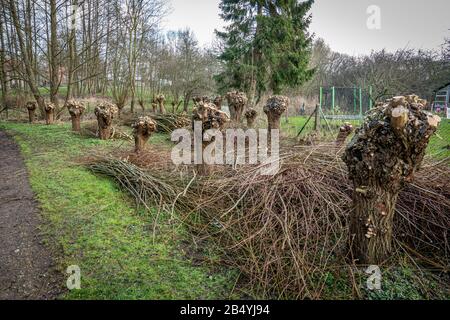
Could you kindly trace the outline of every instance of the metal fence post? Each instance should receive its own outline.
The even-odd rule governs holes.
[[[364,116],[363,115],[363,111],[362,96],[362,89],[360,86],[359,90],[359,94],[360,110],[360,117]]]

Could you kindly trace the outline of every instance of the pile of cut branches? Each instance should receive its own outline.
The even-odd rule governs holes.
[[[172,204],[180,205],[187,203],[182,201],[187,197],[179,197],[183,188],[183,180],[163,171],[156,170],[151,173],[145,172],[136,166],[125,160],[107,158],[102,160],[96,159],[88,167],[95,173],[110,177],[118,183],[123,189],[127,191],[135,198],[137,206],[143,206],[149,209],[156,207],[162,210],[172,210]]]
[[[191,119],[186,115],[180,114],[176,114],[170,113],[172,114],[156,114],[151,117],[157,122],[157,128],[158,132],[163,133],[170,133],[177,129],[188,127],[191,123]]]
[[[97,121],[86,121],[83,125],[81,129],[81,136],[85,136],[90,138],[99,136],[99,132],[98,125]],[[133,137],[129,134],[123,130],[122,131],[123,128],[112,126],[111,129],[111,139],[114,139],[132,141]]]
[[[181,172],[165,171],[148,164],[145,171],[127,161],[108,159],[92,164],[91,169],[95,172],[110,176],[134,196],[138,203],[147,207],[156,207],[169,212],[182,223],[188,226],[196,236],[216,244],[222,253],[222,262],[240,269],[256,297],[300,299],[301,298],[320,299],[327,295],[329,277],[353,279],[352,262],[348,254],[348,218],[350,214],[352,186],[348,179],[345,165],[329,145],[296,147],[282,156],[281,170],[275,176],[261,176],[257,166],[247,166],[206,177],[193,176],[187,171]],[[433,163],[427,160],[414,181],[401,192],[398,201],[394,234],[398,254],[409,256],[421,265],[448,272],[450,261],[450,249],[448,241],[450,203],[449,184],[450,167],[441,163]],[[398,264],[398,255],[393,255],[386,265]]]
[[[187,115],[170,113],[165,114],[157,113],[152,113],[151,118],[156,122],[157,128],[157,132],[164,133],[172,133],[174,130],[182,128],[189,127],[191,123],[191,119]],[[127,114],[122,116],[121,120],[121,124],[127,126],[132,126],[136,121],[137,117],[131,114]]]

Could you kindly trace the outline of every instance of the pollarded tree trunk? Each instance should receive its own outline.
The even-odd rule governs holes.
[[[151,136],[156,130],[156,123],[149,117],[140,117],[133,125],[133,131],[135,142],[135,152],[138,153],[142,151]]]
[[[435,132],[441,119],[422,110],[426,105],[426,101],[420,99],[415,95],[403,97],[395,97],[372,111],[347,148],[343,158],[347,165],[350,178],[354,183],[353,204],[353,213],[350,220],[350,246],[353,257],[363,264],[379,264],[386,260],[392,252],[393,225],[395,209],[398,195],[405,183],[411,182],[423,159],[430,138]]]
[[[72,127],[72,131],[75,132],[80,132],[81,130],[81,115],[75,116],[76,115],[71,115]]]
[[[245,116],[247,120],[247,124],[248,128],[253,128],[254,126],[254,124],[258,114],[257,114],[256,110],[250,108],[246,111]]]
[[[145,113],[145,103],[143,99],[144,98],[139,98],[138,101],[139,106],[140,106],[142,113]]]
[[[54,116],[55,106],[54,104],[50,102],[45,104],[45,108],[46,124],[49,125],[54,123]]]
[[[271,130],[280,130],[280,119],[283,113],[287,110],[289,103],[289,98],[282,96],[276,95],[269,98],[264,108],[264,112],[265,112],[268,118],[268,125],[269,135],[271,134]]]
[[[226,95],[226,99],[227,99],[231,117],[231,120],[237,123],[239,123],[240,122],[246,105],[248,101],[247,97],[246,97],[245,93],[236,91],[232,91],[234,92],[228,92]]]
[[[279,130],[280,128],[280,121],[281,115],[276,114],[272,113],[267,113],[268,121],[268,129],[269,131],[274,130]]]
[[[159,111],[161,114],[165,114],[166,113],[164,104],[165,102],[165,96],[161,94],[161,95],[158,96],[157,100],[159,107]]]
[[[135,151],[136,153],[140,153],[145,148],[145,144],[146,144],[150,137],[151,136],[147,136],[138,131],[134,136],[135,144]]]
[[[197,106],[201,101],[202,103],[202,97],[198,96],[194,96],[192,99],[192,100],[194,104],[194,106]]]
[[[98,118],[99,136],[100,139],[103,140],[107,140],[111,138],[112,134],[112,129],[110,121],[108,119],[101,117],[102,118]]]
[[[232,121],[235,121],[236,117],[236,115],[235,106],[231,104],[229,104],[229,107],[230,117]]]
[[[35,120],[35,108],[34,110],[28,109],[29,121],[30,124],[33,124]]]
[[[73,100],[69,100],[66,105],[71,116],[72,124],[72,131],[76,132],[80,132],[81,130],[81,117],[85,109],[84,105],[80,102],[75,101]]]
[[[386,186],[379,185],[375,180],[365,181],[366,188],[361,189],[356,187],[353,197],[354,205],[354,213],[351,217],[350,222],[350,233],[352,236],[352,255],[362,263],[375,264],[379,264],[388,257],[392,250],[393,222],[395,208],[399,192],[399,190],[393,189],[387,190]]]
[[[120,102],[116,104],[117,108],[117,115],[120,120],[122,113],[123,108],[124,110],[125,105],[124,103]]]
[[[211,166],[203,162],[202,164],[197,164],[195,167],[195,169],[196,173],[200,176],[208,176],[211,172]],[[215,141],[211,141],[209,142],[202,142],[202,154],[206,148],[211,145],[215,145]]]
[[[118,108],[114,105],[110,103],[103,103],[97,106],[95,110],[95,114],[97,118],[98,123],[99,137],[102,140],[107,140],[111,138],[112,132],[112,122],[115,116],[118,112]]]
[[[26,105],[28,111],[29,119],[29,123],[34,123],[35,119],[35,112],[38,106],[37,102],[28,102]]]
[[[217,96],[214,100],[213,102],[217,109],[220,110],[221,110],[222,106],[223,99],[222,96]]]
[[[206,131],[212,129],[223,130],[226,123],[230,120],[227,114],[217,109],[215,105],[210,103],[199,101],[193,111],[192,120],[192,126],[195,130],[195,122],[202,122],[202,138]],[[210,141],[202,141],[202,163],[196,165],[196,170],[199,175],[209,175],[211,167],[206,163],[205,164],[204,153],[205,149],[212,144],[216,144],[214,140]]]
[[[241,122],[241,120],[243,113],[245,105],[239,104],[234,106],[235,108],[235,120],[237,123]]]
[[[337,135],[336,144],[336,149],[338,150],[342,148],[345,143],[346,139],[352,134],[354,130],[352,125],[349,123],[345,123],[344,125],[340,127],[338,137]]]

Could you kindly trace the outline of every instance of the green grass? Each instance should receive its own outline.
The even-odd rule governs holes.
[[[430,142],[428,149],[429,154],[436,158],[450,158],[450,119],[443,119],[440,125],[436,135],[433,136]]]
[[[29,171],[31,184],[42,208],[43,221],[41,229],[49,246],[59,253],[58,265],[62,273],[69,265],[77,265],[81,268],[82,282],[82,289],[68,292],[61,298],[70,299],[212,299],[229,297],[237,275],[233,271],[194,265],[181,249],[180,242],[191,241],[183,229],[173,228],[163,219],[153,240],[152,214],[136,210],[132,200],[110,180],[96,176],[74,161],[77,157],[87,154],[93,149],[100,149],[110,150],[118,147],[121,142],[87,139],[71,133],[69,125],[57,125],[51,126],[3,123],[0,127],[13,134],[20,146]]]

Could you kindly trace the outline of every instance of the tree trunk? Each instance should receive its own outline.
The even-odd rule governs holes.
[[[247,120],[247,127],[249,128],[253,128],[258,115],[255,109],[250,108],[246,111],[245,116]]]
[[[351,240],[352,250],[352,254],[359,259],[361,263],[379,264],[386,260],[392,252],[393,220],[395,208],[399,192],[388,190],[374,181],[367,182],[368,189],[359,189],[356,185],[353,196],[354,206],[354,211],[350,221],[350,234],[354,236]]]
[[[94,112],[97,118],[99,134],[99,138],[103,140],[107,140],[111,138],[112,134],[112,125],[114,117],[118,112],[117,106],[110,103],[102,103],[96,107]]]
[[[46,109],[48,110],[45,110],[46,118],[46,124],[49,125],[53,124],[54,122],[54,109],[49,109],[51,110]]]
[[[262,55],[260,47],[254,44],[252,48],[252,66],[250,86],[249,97],[249,107],[255,108],[257,103],[260,100],[256,98],[257,85],[258,81],[257,77],[257,73],[256,71],[259,67]],[[257,6],[256,32],[255,37],[258,37],[261,31],[261,27],[259,21],[261,20],[259,19],[263,14],[263,7],[260,3]]]
[[[149,139],[151,135],[146,132],[145,128],[141,126],[137,126],[135,129],[134,133],[135,147],[135,152],[138,153],[139,153],[144,150],[145,146]]]
[[[232,121],[236,121],[236,115],[235,106],[233,104],[229,104],[229,107],[230,117]]]
[[[235,117],[234,121],[238,123],[242,122],[241,121],[242,116],[244,109],[245,106],[243,105],[235,105],[234,107],[235,113]]]
[[[139,153],[144,150],[145,146],[145,145],[148,141],[149,140],[149,136],[145,136],[141,134],[136,134],[134,138],[135,138],[135,152],[138,153]]]
[[[204,151],[206,147],[210,145],[216,143],[213,141],[209,142],[202,142],[202,164],[197,164],[196,167],[196,171],[199,176],[208,176],[211,172],[211,165],[205,163],[204,155]]]
[[[30,124],[34,123],[35,119],[35,110],[28,109],[29,121]]]
[[[422,111],[427,102],[421,103],[417,96],[395,97],[373,111],[347,148],[343,158],[349,170],[349,177],[353,182],[354,187],[353,198],[353,211],[350,221],[350,246],[352,257],[362,264],[373,264],[378,265],[384,262],[392,253],[393,226],[395,207],[399,193],[405,184],[411,182],[416,171],[420,168],[429,140],[437,128],[440,118]]]
[[[184,97],[184,99],[183,112],[187,113],[189,112],[188,108],[189,110],[189,103],[191,98],[191,94],[185,94]]]
[[[252,128],[254,127],[254,123],[256,119],[257,118],[253,118],[249,117],[251,118],[247,118],[247,124],[248,128]]]
[[[56,110],[58,110],[59,102],[57,97],[59,85],[59,74],[58,51],[57,26],[57,15],[56,0],[50,0],[50,100],[55,106]]]
[[[159,106],[159,110],[160,114],[164,114],[166,113],[165,108],[165,97],[163,95],[159,95],[159,97],[157,99]]]
[[[8,94],[8,86],[7,75],[5,67],[5,44],[3,32],[3,17],[0,17],[0,46],[1,44],[0,53],[0,77],[1,81],[2,95],[1,106],[6,109],[6,101]]]
[[[196,165],[196,170],[199,175],[208,175],[211,168],[209,164],[205,163],[205,157],[204,150],[209,146],[213,147],[216,142],[214,137],[209,141],[203,141],[204,133],[210,129],[214,129],[222,131],[226,123],[230,120],[227,114],[215,108],[215,105],[203,102],[199,102],[194,110],[192,117],[192,126],[194,130],[201,129],[202,131],[201,137],[194,137],[194,145],[198,138],[202,140],[201,163],[198,163],[199,155],[195,153]],[[197,127],[199,122],[201,122],[201,128]]]
[[[84,104],[74,100],[70,100],[66,102],[66,106],[71,116],[72,124],[72,130],[75,132],[80,132],[81,130],[81,124],[80,126],[81,121],[81,117],[85,110]]]
[[[338,151],[342,148],[345,143],[346,139],[353,133],[353,126],[349,123],[345,123],[344,125],[340,127],[338,136],[337,136],[335,144],[336,144],[336,151]]]
[[[280,122],[281,115],[273,113],[269,113],[267,114],[268,120],[268,127],[269,133],[270,135],[271,130],[275,130],[280,129]]]
[[[221,96],[219,96],[215,98],[213,102],[216,106],[217,109],[220,110],[222,109],[222,105],[223,99]]]
[[[111,138],[112,132],[112,128],[111,124],[107,123],[110,121],[105,121],[105,120],[102,116],[98,117],[97,116],[99,134],[99,138],[102,140],[107,140]]]
[[[160,101],[159,104],[159,111],[161,114],[165,114],[166,113],[164,103],[164,101]]]
[[[132,125],[133,129],[133,133],[135,141],[135,153],[139,153],[144,150],[145,146],[152,134],[152,133],[156,131],[156,123],[149,117],[139,117],[136,122]]]
[[[67,79],[67,92],[66,96],[65,101],[66,102],[73,97],[73,93],[72,84],[74,77],[76,62],[76,35],[75,31],[76,27],[76,9],[78,6],[78,0],[72,0],[70,16],[71,19],[70,24],[70,29],[68,41],[69,53],[69,64],[68,62],[69,67]]]
[[[25,68],[25,70],[27,77],[27,82],[33,95],[37,102],[41,110],[45,110],[45,103],[43,98],[40,93],[36,84],[36,80],[34,71],[27,53],[27,51],[22,32],[19,19],[17,13],[16,5],[15,4],[15,0],[9,0],[10,13],[15,29],[19,43],[22,57]]]
[[[81,115],[71,115],[72,125],[72,131],[76,132],[80,132],[81,130]]]

